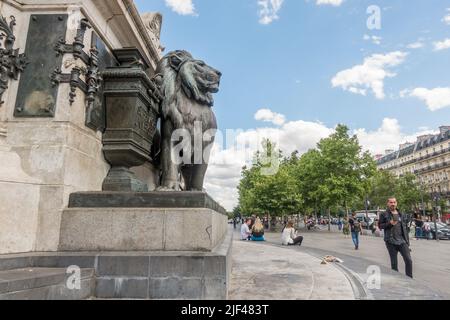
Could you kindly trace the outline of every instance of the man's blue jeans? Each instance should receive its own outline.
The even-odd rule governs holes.
[[[355,247],[359,247],[359,232],[352,232],[352,239],[355,246]]]
[[[418,227],[416,227],[416,238],[423,238],[423,232],[422,228]]]

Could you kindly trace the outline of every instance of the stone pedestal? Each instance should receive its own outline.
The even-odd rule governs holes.
[[[3,274],[8,277],[6,284],[20,284],[20,289],[15,286],[10,290],[0,282],[0,300],[9,299],[84,299],[88,298],[113,299],[171,299],[224,300],[228,298],[231,268],[232,229],[229,229],[221,244],[209,252],[186,251],[182,252],[165,251],[105,252],[73,252],[37,253],[6,255],[0,255],[0,279]],[[71,290],[66,287],[67,279],[66,269],[70,266],[78,266],[81,270],[82,279],[81,290]],[[36,277],[28,275],[26,279],[19,277],[23,270],[33,269],[37,273]],[[42,272],[48,269],[53,274],[51,278],[46,277],[46,283],[42,283]]]
[[[95,296],[101,298],[198,299],[226,299],[231,269],[231,254],[232,230],[228,227],[226,211],[204,192],[160,192],[138,193],[110,192],[73,193],[69,200],[69,207],[63,212],[61,225],[59,251],[64,255],[85,255],[91,252],[99,252],[100,256],[96,265],[96,281]]]

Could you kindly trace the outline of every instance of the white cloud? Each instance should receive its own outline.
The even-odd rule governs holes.
[[[278,13],[281,8],[283,4],[284,0],[258,0],[259,11],[259,15],[260,19],[259,22],[262,24],[267,25],[271,23],[279,18]]]
[[[370,36],[366,34],[365,34],[363,38],[363,39],[367,41],[370,40],[371,40],[373,44],[380,45],[381,43],[382,37],[376,36]]]
[[[363,64],[354,66],[350,69],[347,69],[340,72],[332,79],[332,87],[340,87],[344,90],[357,94],[366,95],[367,90],[371,89],[377,99],[385,99],[384,86],[384,79],[395,77],[396,74],[388,71],[389,68],[400,65],[405,59],[408,53],[397,51],[384,54],[374,54],[364,60]]]
[[[195,15],[195,8],[193,3],[192,0],[165,0],[166,5],[172,9],[175,12],[181,15]]]
[[[449,38],[442,41],[432,43],[434,44],[434,50],[437,51],[448,49],[450,48],[450,38]]]
[[[259,149],[264,138],[269,138],[276,143],[286,156],[297,150],[301,153],[315,147],[318,142],[331,134],[333,130],[318,122],[308,122],[299,120],[287,122],[282,126],[278,128],[259,128],[238,132],[230,140],[227,136],[227,147],[222,147],[220,139],[216,139],[216,143],[212,153],[205,183],[205,188],[210,195],[220,203],[229,211],[238,204],[238,196],[237,187],[241,177],[241,170],[244,165],[250,166],[255,152]],[[272,114],[278,114],[276,113],[269,110]]]
[[[269,138],[276,142],[284,155],[288,155],[295,151],[302,154],[315,147],[321,139],[327,137],[334,132],[334,128],[330,128],[319,122],[298,121],[288,121],[280,128],[258,128],[239,132],[229,141],[227,147],[222,147],[220,138],[216,140],[216,144],[213,150],[205,182],[205,188],[209,194],[228,210],[232,210],[238,203],[238,194],[237,187],[241,178],[241,170],[244,165],[250,166],[253,154],[260,146],[263,138]],[[354,130],[352,133],[357,135],[364,150],[369,150],[373,155],[384,154],[385,149],[397,149],[400,144],[408,141],[415,142],[418,135],[436,133],[421,127],[419,132],[409,135],[402,132],[399,122],[395,119],[386,118],[378,129],[371,131],[362,128]],[[239,148],[239,146],[246,146],[246,148]]]
[[[424,45],[421,41],[417,41],[417,42],[412,43],[408,45],[407,46],[408,49],[418,49],[424,47]]]
[[[365,150],[369,150],[373,155],[380,154],[384,154],[386,150],[397,150],[400,144],[407,142],[411,142],[412,143],[416,141],[418,136],[426,134],[434,134],[437,132],[421,127],[418,132],[409,135],[402,132],[401,127],[397,119],[385,118],[382,123],[381,127],[373,131],[368,131],[365,129],[358,129],[354,130],[354,134],[356,134],[361,144]]]
[[[443,108],[450,107],[450,87],[446,88],[447,87],[440,87],[432,89],[421,88],[417,88],[408,93],[410,96],[418,98],[422,100],[427,104],[428,108],[432,111],[436,111]]]
[[[444,20],[442,20],[445,24],[450,25],[450,8],[447,9],[448,13],[443,19]]]
[[[255,115],[255,120],[267,122],[271,122],[276,125],[280,126],[284,124],[286,120],[284,115],[277,113],[272,112],[270,109],[259,109]]]
[[[326,5],[339,6],[345,1],[343,0],[317,0],[316,3],[318,5]]]

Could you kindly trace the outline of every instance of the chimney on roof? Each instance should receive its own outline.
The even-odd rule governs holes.
[[[421,135],[423,136],[418,136],[417,139],[418,142],[421,142],[430,138],[435,137],[432,135]]]
[[[439,129],[441,134],[444,134],[450,130],[450,126],[440,126]]]
[[[408,147],[412,145],[412,143],[407,142],[403,144],[400,144],[399,146],[399,150],[401,150]]]
[[[385,155],[388,155],[394,152],[395,151],[391,149],[387,149],[386,151],[385,149]]]

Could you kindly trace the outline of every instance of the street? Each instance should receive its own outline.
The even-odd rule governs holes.
[[[301,230],[300,234],[305,237],[302,247],[295,247],[295,250],[299,250],[317,257],[322,257],[326,255],[332,255],[344,260],[343,266],[351,270],[362,279],[367,278],[367,268],[370,266],[378,266],[381,270],[381,286],[389,286],[390,281],[394,281],[390,275],[397,275],[390,270],[390,263],[389,256],[382,238],[367,236],[362,236],[360,240],[360,250],[355,252],[351,237],[345,237],[342,233],[330,232],[326,230],[318,231],[307,231]],[[418,289],[428,287],[446,299],[450,299],[450,241],[438,241],[417,240],[411,239],[412,256],[414,265],[414,273],[415,283]],[[266,233],[266,239],[268,243],[279,244],[280,233]],[[384,291],[370,290],[370,293],[376,298],[389,298]],[[406,277],[401,277],[404,279],[395,278],[396,285],[395,288],[398,288],[398,281],[405,281],[405,286],[412,286]],[[404,274],[404,264],[401,256],[399,254],[399,269],[401,274]],[[392,292],[392,298],[395,298],[395,292]]]

